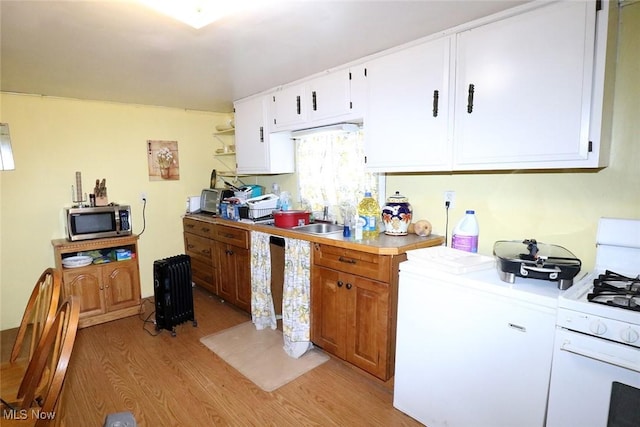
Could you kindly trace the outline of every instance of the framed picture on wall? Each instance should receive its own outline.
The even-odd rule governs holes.
[[[178,141],[147,140],[148,165],[149,181],[174,180],[179,180],[179,166]]]

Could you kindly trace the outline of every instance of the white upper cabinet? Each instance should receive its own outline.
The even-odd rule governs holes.
[[[310,106],[309,115],[309,120],[316,121],[338,117],[349,114],[351,110],[350,69],[345,69],[327,73],[310,81],[308,85],[309,93],[308,92]]]
[[[465,31],[457,34],[456,65],[454,148],[453,170],[589,167],[597,166],[598,153],[589,148],[589,130],[594,52],[595,20],[595,5],[589,2],[571,1],[553,4]]]
[[[367,63],[367,105],[364,124],[366,163],[368,170],[387,172],[409,171],[446,170],[450,168],[450,153],[447,138],[449,119],[449,88],[451,37],[445,37],[383,56]]]
[[[289,173],[294,172],[294,151],[293,142],[288,134],[271,134],[267,117],[267,113],[270,97],[266,95],[241,100],[234,102],[236,127],[235,132],[237,174],[266,174]]]
[[[291,130],[296,128],[307,121],[309,103],[307,99],[307,86],[304,84],[295,84],[280,88],[273,93],[271,97],[272,128],[275,130]]]
[[[534,1],[362,60],[350,65],[283,86],[266,95],[260,111],[249,115],[253,125],[243,136],[243,107],[236,111],[238,171],[246,173],[277,173],[273,158],[273,132],[298,130],[342,122],[364,120],[366,166],[372,171],[387,172],[597,168],[608,166],[612,121],[613,84],[615,75],[617,31],[617,3],[613,1],[566,1],[548,2]],[[265,142],[255,143],[260,128]],[[253,141],[252,151],[248,151],[245,141]],[[294,157],[292,147],[286,158]],[[596,4],[602,4],[602,10],[596,11]],[[289,146],[279,142],[278,147]]]
[[[353,74],[351,68],[344,68],[327,72],[305,81],[284,86],[274,91],[271,97],[270,121],[274,131],[284,131],[297,130],[325,125],[348,120],[362,118],[354,106],[353,98],[358,96],[358,82],[363,82],[363,77],[360,73],[364,72],[362,68],[355,68]],[[354,104],[362,106],[362,100],[358,99]]]

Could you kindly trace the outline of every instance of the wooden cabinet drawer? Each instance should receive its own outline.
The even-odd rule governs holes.
[[[379,255],[326,245],[320,244],[314,244],[313,260],[314,264],[331,268],[336,270],[358,275],[380,281],[387,282],[391,281],[391,256]]]
[[[215,225],[210,223],[189,218],[183,218],[183,223],[184,231],[188,233],[196,234],[196,235],[208,238],[213,238],[214,234]]]
[[[248,231],[231,227],[223,226],[218,225],[215,229],[213,238],[217,241],[226,243],[245,249],[249,249],[249,235]]]
[[[212,250],[211,243],[209,239],[192,234],[188,233],[184,233],[185,247],[187,254],[191,256],[193,260],[194,258],[210,266],[213,264],[212,258]]]

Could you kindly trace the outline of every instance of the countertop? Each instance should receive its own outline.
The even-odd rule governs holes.
[[[357,241],[352,237],[344,237],[339,233],[324,235],[314,235],[297,231],[293,229],[281,228],[272,225],[256,224],[240,221],[233,221],[221,218],[211,214],[197,213],[199,214],[185,214],[186,218],[248,230],[254,230],[278,236],[306,240],[311,242],[324,244],[381,255],[397,255],[402,254],[410,250],[440,245],[444,244],[444,237],[439,235],[432,235],[424,237],[413,234],[402,236],[392,236],[382,233],[375,239]]]

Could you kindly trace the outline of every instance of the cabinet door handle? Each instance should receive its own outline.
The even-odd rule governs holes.
[[[209,232],[211,230],[208,228],[201,228],[201,231],[205,232]]]
[[[312,105],[313,111],[317,111],[317,100],[316,91],[312,91]]]
[[[235,253],[231,250],[225,250],[225,253],[228,255],[232,255]]]
[[[203,254],[210,255],[210,250],[206,249],[208,250],[201,250],[202,255]]]
[[[225,233],[222,235],[226,238],[232,239],[236,236],[233,234],[229,233]]]
[[[347,283],[346,285],[346,289],[350,290],[351,288],[352,290],[352,285],[351,283]]]
[[[260,142],[264,142],[264,127],[262,126],[260,126],[259,130],[259,134]]]
[[[434,90],[433,95],[433,117],[437,117],[438,115],[438,108],[439,96],[439,92],[438,90]]]
[[[338,281],[337,284],[337,285],[339,288],[343,286],[344,283],[342,281]]]
[[[356,264],[356,260],[351,259],[340,256],[339,259],[340,262],[352,264]]]
[[[187,249],[191,249],[190,250],[194,248],[196,246],[189,244],[188,243]]]
[[[186,227],[192,229],[194,228],[194,225],[192,224],[186,224]]]
[[[301,97],[299,95],[296,97],[296,101],[297,107],[296,105],[297,110],[297,114],[300,115],[301,113]]]
[[[473,110],[474,95],[475,89],[475,85],[473,84],[469,84],[468,91],[468,100],[467,111],[470,115],[471,114]]]

